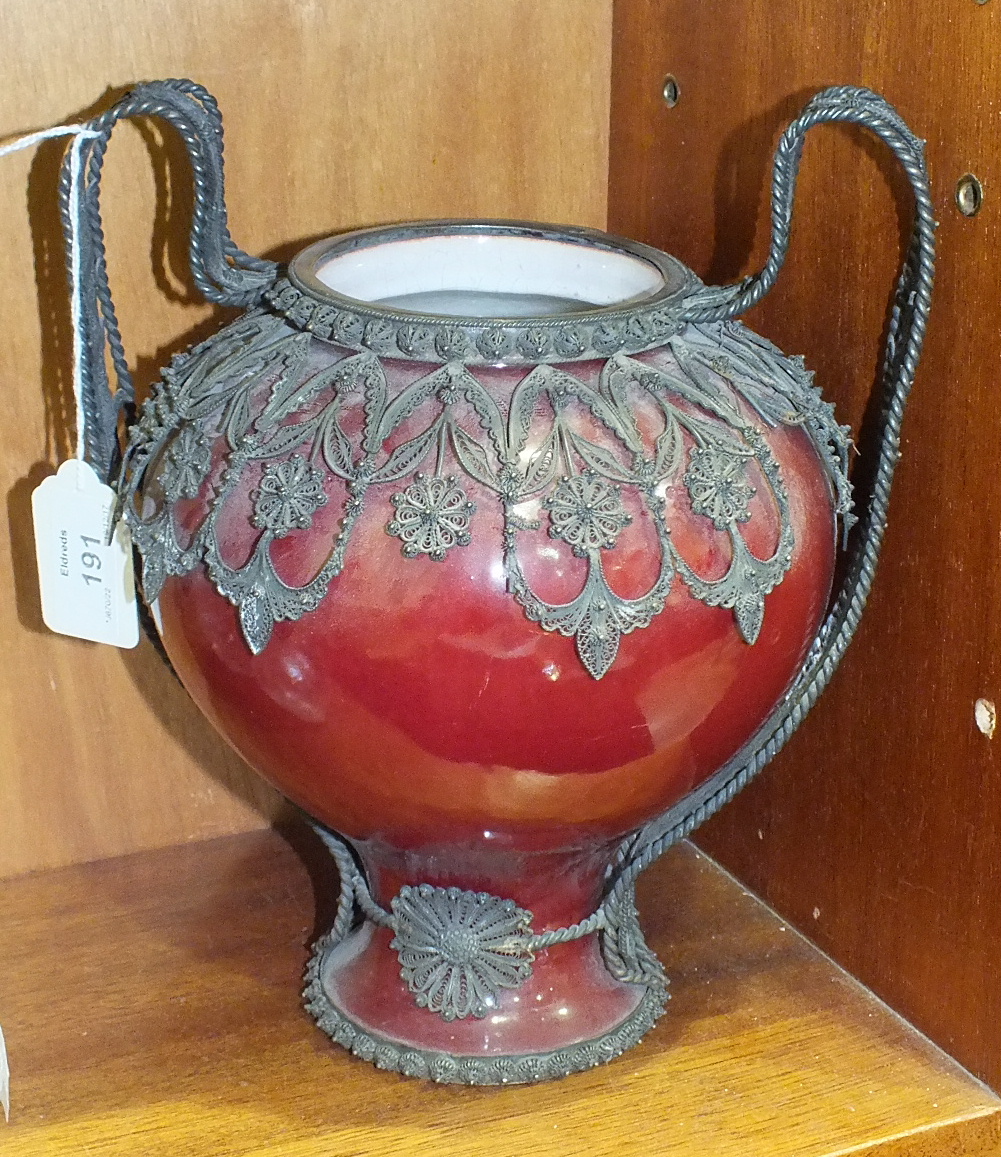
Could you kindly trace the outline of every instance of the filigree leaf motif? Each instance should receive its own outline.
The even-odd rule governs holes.
[[[743,421],[733,402],[725,392],[722,382],[714,381],[696,361],[677,338],[672,337],[668,343],[677,363],[677,373],[672,370],[639,362],[624,355],[618,355],[617,361],[634,379],[655,396],[664,392],[673,393],[703,410],[707,410],[728,424],[740,427]]]
[[[255,656],[262,653],[270,640],[274,626],[274,620],[266,594],[259,585],[255,584],[241,599],[239,605],[239,620],[243,634],[249,648]]]
[[[568,372],[552,367],[545,389],[555,401],[561,396],[577,398],[612,434],[624,442],[630,450],[636,451],[642,449],[639,439],[619,421],[616,412],[602,396],[583,381]]]
[[[382,445],[383,437],[381,433],[384,415],[387,404],[388,388],[384,372],[378,360],[373,355],[359,355],[359,359],[364,358],[359,371],[363,386],[365,425],[364,449],[370,453],[376,453]]]
[[[746,643],[753,645],[759,636],[763,621],[765,605],[763,596],[755,594],[738,599],[734,607],[735,617],[741,634]]]
[[[700,446],[710,446],[740,458],[749,459],[754,457],[754,451],[731,429],[719,423],[685,411],[675,410],[676,420],[690,432]]]
[[[767,424],[795,424],[803,420],[797,404],[812,396],[812,375],[794,359],[785,357],[777,348],[751,331],[730,323],[692,325],[682,336],[702,362],[730,381]],[[794,372],[796,365],[802,369],[799,375]]]
[[[277,423],[295,407],[295,399],[302,386],[302,377],[312,339],[310,333],[297,333],[289,338],[282,351],[283,368],[272,387],[268,401],[257,419],[257,430],[265,430]]]
[[[551,483],[556,474],[559,462],[558,448],[559,444],[559,430],[554,429],[531,457],[527,467],[525,480],[520,494],[528,496],[542,489]]]
[[[342,375],[341,362],[335,364],[313,375],[283,397],[280,404],[275,404],[274,395],[258,420],[256,428],[260,430],[276,424],[292,413],[305,407],[323,391],[336,385]],[[308,353],[308,341],[305,347]],[[300,336],[309,337],[305,334]]]
[[[441,423],[439,418],[430,428],[414,438],[396,447],[383,465],[373,472],[370,480],[374,483],[383,483],[397,481],[418,468],[431,449],[438,435]]]
[[[332,472],[345,480],[352,478],[354,474],[352,447],[339,422],[336,404],[332,404],[323,414],[318,432],[318,439],[324,459]]]
[[[673,336],[668,343],[686,380],[683,396],[703,408],[722,417],[727,422],[736,425],[741,425],[741,418],[731,398],[727,396],[723,383],[702,364],[692,353],[682,339]]]
[[[226,333],[225,339],[193,352],[184,367],[183,377],[178,377],[177,409],[180,416],[193,420],[202,418],[215,411],[236,392],[252,389],[256,378],[280,356],[285,344],[289,339],[288,335],[275,339],[284,329],[281,319],[254,317],[246,326],[238,325],[235,330]]]
[[[848,459],[851,442],[851,429],[837,422],[834,405],[824,401],[801,357],[787,358],[770,342],[737,323],[731,322],[709,330],[707,341],[717,340],[729,367],[728,374],[734,388],[767,424],[804,425],[823,459],[837,496],[836,511],[843,516],[846,532],[856,520],[852,513],[852,490],[848,475]],[[697,326],[700,334],[709,327]]]
[[[760,634],[765,610],[765,598],[781,581],[791,563],[792,533],[790,524],[786,522],[783,527],[783,533],[775,554],[771,559],[761,560],[752,555],[736,526],[730,527],[730,536],[733,543],[733,562],[731,573],[740,586],[733,603],[735,616],[742,635],[748,644],[754,644]]]
[[[464,391],[465,396],[476,413],[484,430],[488,433],[498,458],[503,459],[506,452],[506,445],[504,421],[497,404],[475,376],[467,370],[463,370],[460,384]]]
[[[454,451],[460,464],[467,474],[491,489],[497,489],[496,475],[492,469],[486,449],[462,428],[453,422],[449,422],[449,430]]]
[[[801,418],[789,396],[799,392],[798,384],[779,359],[761,356],[765,352],[743,347],[745,343],[727,342],[720,326],[720,345],[726,353],[717,356],[720,369],[767,424],[772,425],[779,423],[797,423]],[[805,385],[809,388],[809,377],[804,369]]]
[[[665,429],[656,439],[653,472],[654,482],[673,477],[681,467],[683,460],[684,444],[680,426],[674,414],[673,407],[666,405],[663,407],[665,415]]]
[[[452,366],[443,366],[408,385],[386,408],[380,427],[380,444],[403,422],[440,389],[452,386],[455,373]]]
[[[588,466],[601,475],[622,483],[636,483],[637,479],[632,471],[608,450],[571,431],[570,438],[575,449]]]
[[[230,447],[234,450],[238,448],[248,433],[253,421],[253,417],[250,406],[250,388],[243,388],[234,394],[226,408],[223,420],[223,430]]]
[[[148,549],[143,552],[143,557],[141,574],[143,595],[147,604],[154,602],[160,595],[168,575],[162,551]]]
[[[312,419],[306,422],[279,426],[265,443],[254,446],[247,450],[248,458],[261,459],[280,456],[290,452],[315,435],[319,419]]]
[[[650,394],[665,408],[671,405],[665,398],[665,394],[675,394],[698,405],[705,405],[704,400],[688,379],[666,368],[641,362],[623,354],[618,354],[612,359],[619,374],[618,380],[624,384],[632,382]]]
[[[615,660],[619,648],[620,632],[610,620],[606,608],[592,605],[587,611],[577,630],[575,639],[577,651],[583,665],[596,680],[603,678]]]
[[[551,374],[550,366],[538,366],[522,379],[514,390],[510,405],[508,424],[508,442],[512,456],[516,457],[525,449],[540,393],[544,390]]]
[[[609,358],[602,369],[599,382],[599,390],[606,398],[614,409],[619,422],[631,437],[628,443],[633,450],[641,444],[641,437],[629,404],[627,386],[633,382],[633,376],[626,367],[616,358]]]

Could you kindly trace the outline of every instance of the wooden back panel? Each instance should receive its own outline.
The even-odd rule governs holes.
[[[305,240],[349,227],[410,218],[449,216],[516,217],[604,225],[611,0],[365,0],[201,2],[6,0],[0,19],[0,139],[81,116],[111,103],[107,91],[159,76],[192,76],[218,96],[226,122],[230,224],[236,241],[250,252],[287,257]],[[0,538],[0,583],[11,595],[0,603],[0,876],[263,825],[280,803],[215,736],[146,643],[130,654],[50,635],[39,618],[29,513],[30,490],[73,446],[68,302],[55,205],[55,183],[61,144],[0,161],[0,271],[5,287],[0,345],[5,407],[0,433],[0,465],[10,530]],[[169,354],[219,324],[186,282],[184,260],[188,176],[178,143],[152,126],[118,128],[109,151],[104,204],[113,285],[128,353],[147,383]]]
[[[888,1002],[979,1074],[1001,1085],[1001,783],[997,745],[975,726],[974,703],[980,697],[1001,702],[1001,514],[999,370],[1001,363],[1001,148],[996,97],[1001,81],[1001,4],[800,0],[617,0],[614,38],[609,227],[669,249],[714,283],[760,269],[767,249],[770,158],[780,132],[812,92],[828,84],[863,83],[887,95],[927,143],[940,227],[938,281],[926,351],[907,419],[887,538],[870,606],[841,670],[806,724],[771,768],[701,833],[701,842]],[[854,130],[824,128],[807,141],[789,261],[774,292],[746,320],[790,353],[803,353],[843,420],[859,428],[875,378],[879,343],[910,212],[906,187],[885,150]],[[980,215],[964,218],[952,203],[956,181],[972,169],[987,191]],[[665,72],[676,75],[682,97],[672,110],[660,98]]]

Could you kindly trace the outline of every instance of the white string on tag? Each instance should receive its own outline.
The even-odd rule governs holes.
[[[47,478],[33,491],[32,504],[43,619],[52,631],[88,640],[131,649],[139,642],[130,534],[124,523],[113,521],[117,506],[115,491],[101,480],[85,459],[86,417],[83,402],[83,312],[80,239],[81,221],[82,150],[86,141],[101,134],[85,125],[69,124],[31,133],[0,146],[0,158],[50,139],[72,135],[68,200],[68,238],[73,338],[73,386],[76,409],[76,457],[62,464],[56,476]]]
[[[0,157],[33,147],[49,139],[73,135],[70,157],[69,217],[70,223],[68,242],[70,253],[71,315],[73,335],[73,386],[76,411],[76,457],[83,461],[85,449],[85,417],[82,398],[83,362],[84,353],[81,332],[81,317],[82,311],[79,237],[80,217],[81,151],[85,140],[101,135],[96,131],[80,124],[67,124],[24,135],[0,147]]]
[[[33,147],[46,140],[69,135],[97,136],[96,131],[79,124],[68,124],[53,127],[16,137],[7,143],[0,145],[0,157]]]

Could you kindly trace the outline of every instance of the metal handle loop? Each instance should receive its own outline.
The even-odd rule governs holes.
[[[934,216],[922,144],[890,104],[866,88],[832,87],[816,95],[783,135],[774,163],[771,252],[762,272],[735,286],[697,290],[685,320],[702,322],[732,319],[761,299],[774,283],[788,248],[792,203],[805,134],[813,125],[836,122],[860,124],[870,129],[891,148],[907,173],[915,199],[915,217],[909,248],[896,289],[881,372],[883,409],[873,490],[854,533],[845,578],[795,684],[752,740],[703,786],[621,843],[608,885],[605,906],[623,903],[639,874],[677,841],[686,837],[742,789],[788,741],[829,682],[855,632],[871,588],[886,525],[890,490],[899,452],[902,417],[924,341],[934,276]]]
[[[80,255],[81,300],[83,304],[80,321],[84,352],[81,388],[85,430],[83,440],[86,459],[105,480],[114,477],[120,454],[117,429],[119,414],[134,405],[134,387],[125,356],[108,280],[99,197],[103,162],[112,130],[120,120],[152,115],[168,121],[181,136],[191,162],[194,188],[194,208],[189,251],[191,274],[200,292],[210,301],[233,306],[251,305],[275,279],[278,265],[249,256],[235,245],[229,233],[224,197],[222,121],[216,101],[204,88],[188,80],[165,80],[138,85],[109,110],[87,122],[85,127],[97,134],[82,143],[79,220],[71,221],[70,196],[72,173],[68,156],[64,161],[60,179],[60,209],[68,248],[74,235]],[[116,379],[116,390],[112,391],[104,358],[109,353]]]

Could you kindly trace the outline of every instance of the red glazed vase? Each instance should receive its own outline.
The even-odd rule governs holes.
[[[143,83],[86,125],[66,153],[60,189],[73,292],[82,457],[117,494],[140,555],[142,590],[172,664],[197,703],[243,757],[308,813],[339,867],[341,889],[335,924],[313,949],[305,1004],[331,1038],[380,1067],[445,1082],[498,1084],[556,1078],[610,1060],[640,1039],[665,1008],[667,977],[642,936],[633,899],[637,874],[738,792],[786,742],[829,681],[857,626],[874,577],[902,425],[931,303],[935,223],[921,143],[886,100],[865,89],[838,86],[817,94],[781,137],[774,164],[770,254],[760,274],[714,289],[662,252],[591,230],[506,222],[431,222],[350,233],[306,248],[286,270],[238,249],[226,227],[220,109],[208,91],[186,79]],[[852,524],[847,437],[801,363],[734,321],[773,287],[789,242],[796,174],[806,132],[824,122],[865,126],[899,159],[914,193],[914,227],[888,322],[871,486],[832,599],[836,523]],[[172,362],[138,416],[107,277],[99,197],[105,147],[118,120],[158,116],[178,130],[192,163],[191,277],[206,299],[248,310],[239,320]]]
[[[125,472],[129,524],[143,557],[143,585],[172,665],[199,706],[244,758],[318,822],[345,880],[338,925],[318,947],[309,976],[308,1005],[333,1038],[380,1066],[443,1080],[496,1083],[562,1075],[609,1059],[639,1039],[663,1009],[666,981],[637,926],[630,885],[611,888],[641,829],[680,805],[741,754],[793,685],[828,607],[838,514],[849,510],[845,436],[800,363],[735,322],[699,322],[709,292],[674,258],[594,231],[516,224],[444,222],[362,231],[304,250],[258,308],[173,362],[133,430]]]

